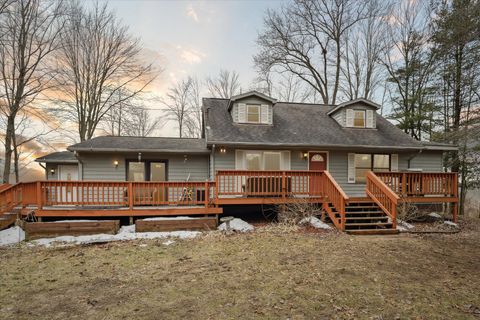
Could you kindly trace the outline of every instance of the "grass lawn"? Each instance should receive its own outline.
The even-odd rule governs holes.
[[[303,319],[480,319],[480,227],[476,224],[455,235],[350,236],[337,233],[311,233],[299,231],[286,233],[268,231],[237,235],[227,237],[216,233],[191,240],[177,240],[170,246],[162,244],[165,240],[138,241],[85,246],[54,248],[29,247],[25,246],[0,249],[0,319],[256,319],[260,318]]]

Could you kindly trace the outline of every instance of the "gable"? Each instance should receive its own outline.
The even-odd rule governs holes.
[[[231,107],[230,112],[232,120],[236,123],[251,124],[273,124],[273,106],[272,102],[260,97],[252,95],[235,101],[231,103]],[[258,111],[258,122],[249,120],[249,109],[254,111],[254,112]]]
[[[365,103],[360,102],[358,103],[350,104],[341,108],[336,108],[332,111],[329,112],[330,117],[332,117],[340,126],[345,127],[355,127],[354,122],[355,115],[355,111],[363,111],[364,113],[365,128],[376,128],[376,122],[377,114],[376,112],[377,108]]]

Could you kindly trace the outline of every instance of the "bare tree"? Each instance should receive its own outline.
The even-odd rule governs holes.
[[[240,87],[239,76],[237,72],[233,71],[224,70],[220,70],[219,74],[215,78],[209,77],[206,80],[207,89],[212,97],[229,99],[231,97],[240,93]]]
[[[139,41],[131,36],[127,27],[123,25],[108,8],[106,4],[101,5],[97,2],[91,9],[78,3],[72,3],[69,9],[69,14],[66,21],[66,31],[63,35],[62,40],[63,47],[59,63],[62,71],[58,81],[62,84],[62,98],[68,118],[74,121],[78,126],[78,134],[81,141],[92,138],[99,124],[107,113],[114,107],[139,95],[154,78],[152,65],[143,63],[140,58],[141,47]],[[123,90],[126,94],[118,100],[118,93]]]
[[[255,65],[262,70],[274,70],[293,74],[304,81],[320,94],[324,103],[335,104],[340,85],[343,41],[349,29],[365,17],[365,5],[363,1],[347,0],[296,0],[279,11],[268,11],[264,21],[264,30],[259,36],[257,42],[261,51],[254,57]]]
[[[198,79],[192,76],[189,97],[190,105],[188,114],[185,122],[186,136],[191,137],[195,137],[200,138],[202,134],[203,118],[201,103],[200,91],[200,87]]]
[[[190,116],[191,110],[191,94],[193,83],[193,78],[189,77],[186,79],[181,81],[174,86],[169,89],[166,95],[166,99],[161,102],[164,106],[164,111],[166,114],[168,120],[176,122],[178,128],[179,138],[183,137],[185,133],[185,126],[187,121]]]
[[[341,71],[345,81],[341,84],[342,91],[349,100],[360,98],[364,98],[371,99],[382,78],[383,71],[381,67],[381,60],[386,44],[387,23],[386,18],[391,10],[391,6],[388,1],[374,0],[368,0],[367,7],[368,16],[363,20],[358,22],[356,25],[346,32],[345,41],[345,49],[342,55],[343,63]]]
[[[129,109],[128,116],[125,120],[126,125],[124,131],[126,135],[131,136],[137,136],[144,137],[151,136],[157,130],[161,129],[165,123],[161,117],[152,117],[152,116],[147,109],[140,107]]]
[[[20,0],[8,3],[2,2],[3,12],[0,24],[0,97],[4,106],[1,110],[6,122],[5,143],[5,163],[3,179],[5,183],[9,182],[11,167],[12,153],[19,151],[14,149],[19,145],[16,141],[16,119],[23,109],[32,107],[39,96],[51,87],[55,72],[47,65],[47,57],[58,48],[58,38],[63,26],[59,23],[62,12],[61,3],[47,2],[36,0]],[[18,168],[18,157],[14,157],[15,168]],[[18,172],[15,173],[18,179]]]

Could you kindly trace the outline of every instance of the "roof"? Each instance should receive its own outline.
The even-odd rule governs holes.
[[[73,152],[67,151],[62,151],[58,152],[54,152],[41,157],[40,157],[34,160],[37,162],[48,163],[78,163],[78,161]]]
[[[351,105],[361,103],[368,105],[376,109],[380,109],[380,105],[370,100],[363,98],[358,98],[356,99],[345,102],[333,107],[328,113],[328,115],[330,115],[334,113],[338,110],[348,106]]]
[[[343,128],[327,113],[337,106],[311,104],[276,102],[273,117],[273,125],[262,125],[240,124],[233,123],[231,116],[228,110],[229,99],[204,99],[204,107],[206,111],[206,136],[207,144],[225,144],[259,146],[319,147],[340,148],[365,148],[398,150],[402,149],[419,150],[424,149],[424,145],[409,136],[378,114],[377,118],[377,129]]]
[[[446,143],[424,141],[422,141],[422,143],[426,150],[436,150],[449,151],[453,151],[458,150],[458,147],[454,145]]]
[[[264,94],[254,90],[248,92],[234,96],[231,97],[229,103],[229,110],[232,106],[232,103],[238,100],[240,100],[248,97],[255,96],[259,98],[267,101],[273,104],[277,102],[277,100]]]
[[[204,139],[190,138],[156,137],[138,137],[116,136],[102,136],[69,146],[67,149],[71,151],[88,152],[151,152],[174,153],[208,153],[208,149],[206,147],[206,143]]]

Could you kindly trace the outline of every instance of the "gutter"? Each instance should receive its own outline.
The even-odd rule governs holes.
[[[115,148],[72,148],[70,147],[66,150],[77,152],[129,152],[136,153],[140,152],[145,153],[170,153],[174,154],[179,153],[209,154],[209,149],[201,150],[189,150],[187,149],[183,150],[161,149],[137,149]]]
[[[74,156],[77,158],[78,162],[81,166],[81,179],[83,182],[84,178],[84,165],[83,161],[79,158],[78,153],[77,151],[74,151]]]

